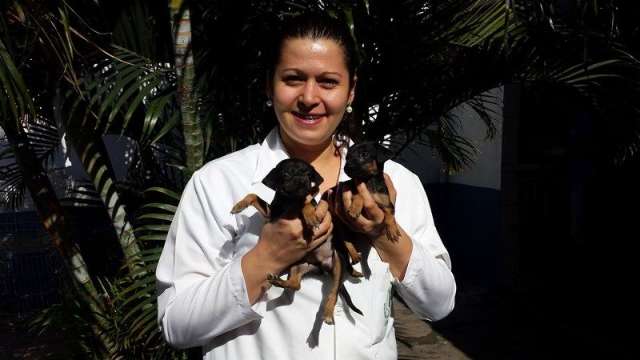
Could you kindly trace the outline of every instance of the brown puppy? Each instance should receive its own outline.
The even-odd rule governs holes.
[[[354,190],[357,184],[364,182],[376,203],[385,212],[384,222],[386,235],[389,240],[393,242],[397,242],[402,234],[395,220],[394,211],[394,205],[391,200],[385,182],[383,172],[384,162],[390,158],[390,151],[378,144],[371,142],[363,142],[350,147],[346,156],[345,173],[351,177],[353,184],[349,184]],[[358,218],[361,214],[364,202],[361,195],[354,193],[351,206],[345,211],[349,216],[354,219]]]
[[[265,185],[275,190],[275,196],[270,206],[255,194],[249,194],[234,206],[231,212],[235,214],[250,206],[254,206],[260,213],[271,221],[284,217],[298,217],[302,219],[305,230],[304,238],[310,239],[313,227],[318,226],[321,220],[316,217],[316,202],[313,198],[318,192],[323,179],[312,166],[302,160],[296,159],[284,159],[262,180]],[[299,262],[291,266],[287,280],[283,280],[274,274],[268,274],[268,281],[275,286],[296,290],[300,290],[301,278],[308,272],[314,270],[323,270],[332,275],[332,285],[326,300],[324,308],[324,321],[328,324],[334,324],[333,313],[339,292],[350,307],[355,311],[362,314],[352,302],[342,283],[342,266],[341,257],[333,246],[332,238],[329,239],[311,251]]]

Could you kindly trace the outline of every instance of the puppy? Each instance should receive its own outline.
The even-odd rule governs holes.
[[[270,206],[255,194],[249,194],[232,208],[231,213],[238,213],[249,206],[253,206],[270,221],[274,221],[285,216],[290,217],[301,217],[305,229],[304,237],[310,240],[312,229],[320,224],[320,219],[316,215],[316,202],[313,197],[319,192],[319,185],[323,182],[323,178],[319,175],[311,165],[302,160],[296,159],[284,159],[261,181],[267,186],[275,190],[275,196]],[[339,291],[351,309],[358,313],[363,314],[352,302],[342,283],[342,266],[341,257],[333,246],[332,236],[310,252],[299,262],[291,266],[287,280],[283,280],[274,274],[268,274],[268,281],[275,286],[296,290],[300,290],[301,278],[308,272],[314,270],[323,270],[332,275],[332,284],[324,306],[324,322],[328,324],[334,324],[333,314]]]
[[[387,238],[393,242],[397,242],[402,234],[395,220],[394,211],[394,205],[391,201],[388,190],[385,183],[383,172],[384,162],[391,157],[390,151],[378,144],[371,142],[364,142],[351,146],[348,150],[344,172],[351,177],[354,185],[364,182],[376,203],[385,213],[384,220],[385,230]],[[351,206],[346,211],[347,215],[353,219],[358,218],[361,214],[364,202],[361,195],[354,193]],[[355,190],[355,186],[351,187]]]

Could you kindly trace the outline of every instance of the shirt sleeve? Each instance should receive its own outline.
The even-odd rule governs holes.
[[[250,305],[241,266],[241,256],[234,257],[233,242],[235,218],[230,214],[231,200],[222,196],[214,198],[211,189],[225,189],[222,177],[212,177],[207,173],[207,189],[196,172],[185,188],[179,205],[172,221],[156,272],[158,295],[158,321],[164,337],[170,345],[180,348],[184,348],[202,345],[219,335],[261,318],[260,302],[253,306]]]
[[[403,280],[394,279],[393,283],[399,294],[411,309],[420,317],[427,320],[434,321],[444,318],[453,310],[455,302],[456,286],[455,280],[451,270],[451,263],[449,255],[440,238],[434,223],[426,193],[418,177],[404,168],[404,172],[392,179],[397,192],[395,213],[397,222],[407,232],[413,243],[413,248]]]

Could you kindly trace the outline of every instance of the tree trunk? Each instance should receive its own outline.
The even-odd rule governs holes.
[[[126,212],[125,207],[115,187],[115,174],[109,158],[108,153],[103,141],[100,137],[96,138],[76,130],[68,130],[70,137],[85,170],[99,194],[108,212],[116,232],[127,265],[130,271],[140,268],[140,250]]]
[[[203,165],[204,160],[203,147],[203,135],[198,116],[197,101],[197,97],[194,86],[195,74],[195,70],[192,47],[191,28],[190,14],[189,9],[184,7],[181,0],[170,0],[170,7],[172,23],[175,35],[175,62],[178,81],[178,91],[182,122],[182,126],[185,143],[187,178]]]

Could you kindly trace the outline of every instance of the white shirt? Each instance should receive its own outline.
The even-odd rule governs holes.
[[[381,261],[375,250],[371,250],[365,260],[371,271],[369,278],[347,279],[344,284],[355,305],[363,312],[362,316],[354,312],[339,298],[335,310],[335,325],[327,325],[322,322],[322,300],[331,280],[328,274],[308,274],[303,278],[300,291],[293,292],[272,286],[256,304],[250,305],[241,266],[241,257],[256,245],[264,219],[251,207],[236,215],[229,213],[234,204],[249,193],[255,193],[267,201],[272,201],[273,192],[261,183],[268,172],[288,155],[275,128],[261,145],[253,145],[208,163],[194,174],[186,186],[169,231],[156,272],[158,291],[158,320],[165,339],[174,346],[181,348],[203,346],[204,359],[275,359],[279,360],[346,359],[398,359],[391,307],[392,285],[415,313],[424,319],[437,320],[444,317],[453,309],[456,286],[450,267],[450,258],[437,233],[426,194],[418,177],[402,166],[392,161],[386,161],[384,169],[397,189],[396,220],[413,241],[413,248],[403,282],[393,278],[387,263]],[[341,168],[340,181],[350,179]],[[361,270],[361,264],[356,264],[356,270]]]

